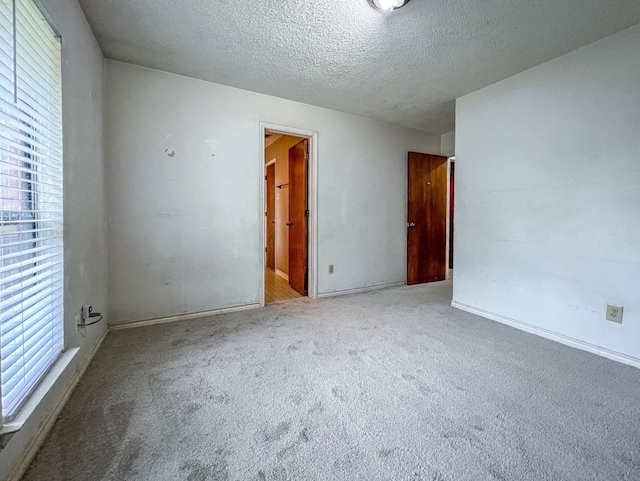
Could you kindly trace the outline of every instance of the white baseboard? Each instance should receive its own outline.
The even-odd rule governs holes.
[[[275,272],[277,275],[288,281],[289,281],[289,275],[278,269],[276,269]]]
[[[406,285],[406,282],[396,282],[394,283],[390,283],[351,289],[341,290],[317,294],[316,298],[334,297],[370,291],[383,289],[386,288],[397,287]]]
[[[640,359],[585,342],[580,340],[529,324],[473,307],[456,301],[452,301],[451,306],[458,309],[522,330],[566,345],[575,348],[582,350],[625,364],[638,368],[640,368]]]
[[[41,424],[38,431],[28,444],[20,460],[16,465],[5,481],[20,481],[50,432],[71,395],[109,332],[109,328],[106,328],[83,362],[79,367],[74,374],[63,395],[54,408]]]
[[[259,308],[262,306],[258,303],[249,304],[198,312],[181,314],[173,316],[135,321],[127,321],[109,324],[110,330],[120,330],[169,323],[205,317],[222,314],[235,312]]]

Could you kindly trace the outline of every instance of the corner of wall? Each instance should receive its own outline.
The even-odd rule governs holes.
[[[442,155],[450,157],[455,155],[455,131],[452,131],[441,135],[440,144],[441,142],[440,150]]]

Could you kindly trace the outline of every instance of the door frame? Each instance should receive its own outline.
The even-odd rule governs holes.
[[[265,156],[265,132],[270,131],[286,135],[291,135],[308,139],[309,143],[309,155],[307,176],[309,213],[308,224],[308,244],[307,248],[308,264],[308,297],[317,299],[317,267],[318,257],[317,253],[318,237],[317,221],[318,189],[318,131],[303,129],[264,122],[260,122],[259,127],[260,162],[259,169],[260,175],[259,216],[260,250],[259,257],[261,261],[259,265],[263,266],[260,275],[260,306],[265,307],[265,291],[264,268],[266,260],[266,249],[265,198],[265,186],[264,177],[266,173]]]
[[[450,281],[453,277],[453,270],[449,268],[450,239],[451,239],[450,232],[451,206],[450,202],[451,196],[450,182],[451,178],[451,165],[455,163],[455,156],[449,156],[447,160],[447,196],[446,203],[447,201],[446,218],[446,264],[445,279]],[[454,256],[454,263],[455,261],[455,254]],[[455,224],[455,217],[454,222]]]

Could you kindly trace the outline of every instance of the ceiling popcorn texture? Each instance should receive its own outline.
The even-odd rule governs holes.
[[[486,0],[473,2],[466,0],[414,0],[391,14],[371,8],[367,0],[79,0],[106,57],[322,107],[382,120],[435,133],[453,131],[455,99],[640,22],[640,0],[547,0],[525,1]]]

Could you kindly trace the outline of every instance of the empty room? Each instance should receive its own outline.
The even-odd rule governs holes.
[[[0,481],[316,480],[509,481],[640,480],[640,2],[633,0],[446,1],[420,0],[2,0],[0,12]]]

